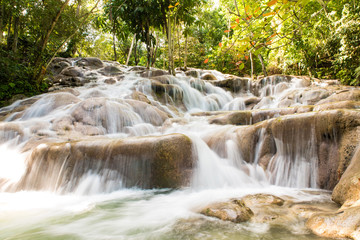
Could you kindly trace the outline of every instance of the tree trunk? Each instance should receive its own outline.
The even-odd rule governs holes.
[[[19,28],[20,22],[20,18],[18,15],[14,20],[14,31],[12,47],[12,52],[15,54],[17,52],[18,42]]]
[[[135,39],[136,39],[136,32],[133,37],[129,51],[126,62],[126,64],[124,65],[128,66],[128,65],[132,51]]]
[[[78,2],[76,13],[76,16],[79,17],[80,16],[80,12],[81,8],[82,0],[78,0],[77,2]]]
[[[157,34],[156,39],[155,50],[154,50],[152,58],[151,67],[154,67],[156,61],[156,57],[158,49],[159,43],[158,35]]]
[[[147,61],[146,68],[149,69],[151,64],[151,43],[150,36],[149,21],[148,23],[147,21],[145,30],[146,32],[146,40],[147,56]]]
[[[11,35],[12,20],[12,13],[11,11],[9,18],[8,28],[7,39],[7,49],[10,49],[11,39],[12,33]]]
[[[115,31],[116,27],[115,24],[115,20],[113,16],[113,11],[111,7],[110,9],[110,21],[112,24],[112,32],[113,44],[114,60],[115,61],[117,61],[116,42],[116,35]]]
[[[171,16],[169,13],[168,20],[168,47],[169,55],[168,53],[169,57],[169,74],[173,75],[174,73],[173,61],[172,48],[172,44],[171,27]]]
[[[186,33],[185,35],[185,49],[184,64],[184,69],[186,72],[187,68],[187,62],[188,48],[187,49],[188,41],[188,37]]]
[[[136,65],[138,65],[137,52],[137,44],[138,42],[136,38],[135,43],[134,54],[135,64]]]
[[[251,78],[253,81],[254,77],[254,65],[252,53],[251,51],[250,53],[249,56],[250,54],[251,68]]]
[[[116,36],[114,32],[113,33],[113,45],[114,57],[114,61],[117,61],[117,57],[116,44]]]
[[[0,1],[0,43],[2,43],[3,37],[3,29],[4,25],[3,27],[4,10],[4,3],[3,5],[2,1]]]
[[[260,61],[262,66],[262,70],[264,74],[265,77],[267,77],[266,67],[265,69],[265,67],[263,58],[261,54],[258,54],[258,57]]]
[[[178,55],[179,61],[178,66],[181,66],[181,50],[180,37],[180,33],[179,28],[180,30],[180,23],[177,29],[177,31],[178,35],[177,33],[178,41]]]

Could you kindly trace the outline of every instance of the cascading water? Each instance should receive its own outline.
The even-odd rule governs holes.
[[[306,199],[328,200],[326,193],[314,196],[294,188],[317,188],[317,159],[313,148],[315,139],[300,136],[290,144],[299,146],[294,150],[283,139],[275,137],[276,154],[272,158],[267,168],[259,165],[265,137],[265,129],[260,130],[251,155],[245,151],[239,138],[247,130],[246,126],[215,125],[208,122],[208,118],[215,111],[247,110],[246,98],[257,97],[248,91],[246,95],[233,93],[215,86],[211,82],[178,74],[178,76],[143,77],[127,68],[119,68],[124,74],[124,78],[113,85],[106,84],[106,77],[93,70],[84,70],[86,75],[90,75],[97,80],[75,89],[45,94],[26,100],[21,100],[0,110],[7,117],[0,124],[0,154],[0,238],[14,239],[213,239],[220,236],[209,228],[217,229],[230,239],[257,239],[262,236],[269,236],[279,240],[279,235],[266,224],[248,224],[236,226],[220,224],[215,228],[214,221],[199,216],[198,209],[209,203],[253,193],[273,193],[289,195],[302,201]],[[180,190],[141,190],[171,183],[175,178],[164,173],[165,183],[153,171],[154,166],[161,168],[154,159],[162,158],[171,159],[171,154],[182,155],[186,171],[191,169],[190,174]],[[295,82],[272,82],[260,85],[260,96],[270,98],[268,102],[258,101],[254,109],[277,107],[287,92],[304,87]],[[181,139],[185,145],[188,138],[193,149],[172,149]],[[297,228],[284,230],[288,236],[294,236],[293,232],[307,233],[302,225]],[[226,78],[218,72],[211,72],[219,81]],[[197,234],[187,227],[188,222],[194,222]],[[298,240],[304,236],[317,239],[313,236],[299,235]],[[162,170],[172,169],[176,164]],[[71,66],[76,66],[77,62],[73,61]],[[188,163],[192,157],[193,165]]]

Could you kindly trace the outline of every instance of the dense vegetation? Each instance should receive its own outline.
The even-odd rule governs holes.
[[[52,59],[57,56],[68,57],[91,56],[118,61],[122,64],[137,65],[167,69],[173,74],[175,68],[180,67],[185,69],[189,67],[215,69],[227,73],[253,76],[277,73],[292,74],[304,74],[319,78],[338,78],[345,84],[360,85],[360,3],[356,0],[219,0],[219,2],[212,0],[140,0],[136,1],[124,0],[0,0],[0,100],[3,102],[18,94],[32,95],[46,90],[48,86],[46,75],[47,68]]]

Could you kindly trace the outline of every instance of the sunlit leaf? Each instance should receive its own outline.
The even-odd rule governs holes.
[[[231,31],[229,30],[225,30],[224,33],[229,33]]]
[[[250,15],[248,16],[247,16],[246,20],[249,20],[253,17]]]
[[[287,4],[288,2],[288,0],[283,0],[283,4]]]
[[[170,5],[168,6],[169,10],[170,8],[174,8],[174,6]]]
[[[209,59],[205,59],[204,62],[205,64],[208,63]]]
[[[243,68],[245,67],[244,63],[243,63],[239,65],[239,70],[245,69]]]
[[[259,12],[261,9],[259,6],[258,8],[255,8],[257,9],[253,12],[255,13]]]
[[[248,60],[249,58],[249,56],[245,56],[245,60]]]
[[[175,5],[175,7],[179,5],[179,3],[178,1]]]
[[[246,13],[249,12],[249,6],[247,6],[249,5],[245,6],[245,11]]]
[[[231,26],[231,28],[233,29],[237,26],[235,25]]]
[[[276,13],[274,12],[270,12],[268,13],[264,13],[263,15],[264,17],[269,16],[276,15]]]
[[[266,45],[271,45],[272,43],[272,41],[268,41],[267,43],[266,41]]]
[[[273,0],[267,3],[267,4],[269,7],[277,3],[278,0]]]
[[[267,38],[269,39],[274,37],[278,34],[276,33],[273,34],[269,37]]]
[[[242,63],[242,61],[238,61],[237,63],[236,61],[236,65],[238,65]]]
[[[219,46],[220,47],[222,47],[222,43],[220,41]]]
[[[239,18],[237,18],[236,21],[239,25]]]

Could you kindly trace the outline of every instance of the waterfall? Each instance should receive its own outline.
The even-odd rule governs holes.
[[[101,192],[109,192],[130,187],[151,188],[155,186],[169,186],[154,177],[154,158],[164,157],[165,161],[176,161],[167,151],[171,146],[164,146],[163,139],[174,138],[173,134],[182,134],[181,141],[186,145],[186,137],[193,143],[190,149],[171,149],[172,154],[191,153],[190,161],[181,163],[183,173],[171,178],[164,175],[171,184],[184,183],[185,176],[192,176],[183,185],[196,189],[206,189],[228,187],[263,187],[272,184],[290,187],[317,187],[317,163],[315,137],[307,138],[297,132],[292,134],[297,138],[291,142],[275,137],[276,151],[267,168],[260,165],[260,151],[264,146],[265,129],[261,129],[250,153],[245,153],[236,132],[244,131],[236,126],[224,126],[209,124],[207,120],[209,116],[231,111],[244,111],[249,108],[258,109],[277,107],[289,91],[303,88],[299,81],[281,77],[265,78],[255,88],[250,81],[246,82],[244,91],[232,93],[200,78],[203,75],[198,72],[196,78],[186,76],[182,74],[175,76],[159,76],[151,77],[151,71],[142,77],[134,70],[117,66],[122,75],[121,80],[107,85],[107,75],[103,75],[104,70],[82,68],[83,76],[90,76],[93,80],[83,86],[40,95],[30,99],[22,100],[0,110],[1,114],[8,114],[1,126],[0,150],[5,153],[1,160],[0,186],[3,191],[33,190],[45,190],[63,193],[74,192],[84,194],[93,194]],[[215,71],[209,71],[218,80],[225,80],[227,76]],[[248,98],[253,98],[255,104],[249,105]],[[264,99],[256,103],[256,94]],[[82,61],[77,60],[70,63],[75,66]],[[243,154],[252,155],[254,159],[245,158]],[[155,153],[153,149],[158,149],[159,153]],[[105,66],[112,66],[110,62]]]

